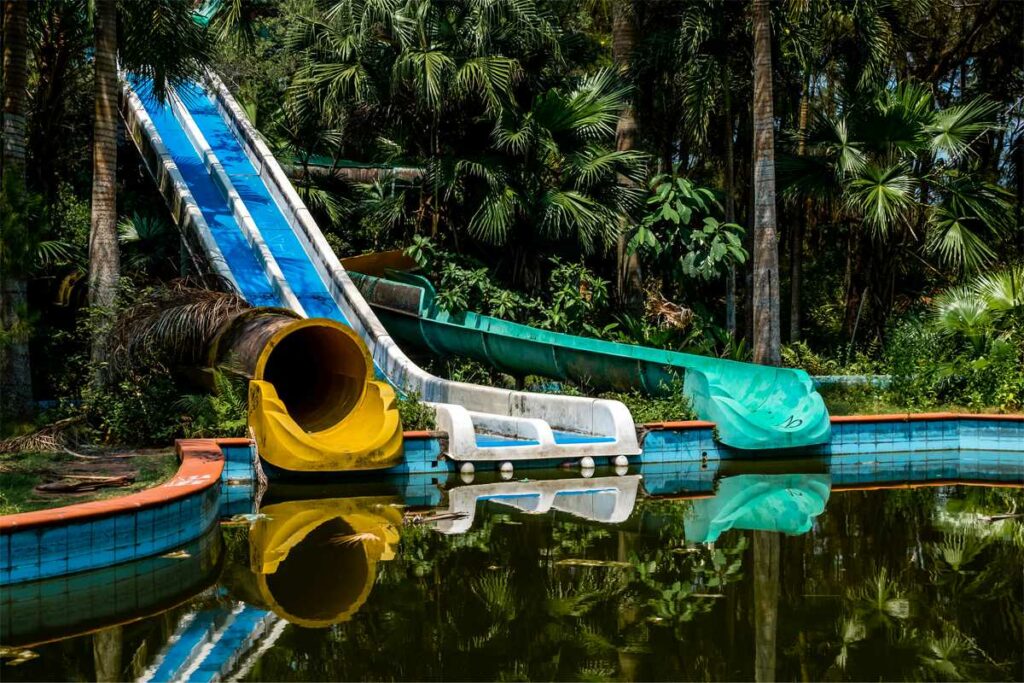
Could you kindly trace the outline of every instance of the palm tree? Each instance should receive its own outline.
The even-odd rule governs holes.
[[[118,108],[118,59],[123,69],[153,78],[156,95],[163,97],[168,86],[199,75],[212,54],[207,32],[193,21],[189,3],[176,0],[141,0],[137,2],[119,3],[115,0],[95,0],[94,11],[95,55],[95,114],[93,134],[93,174],[91,220],[89,243],[89,304],[98,315],[92,338],[91,358],[94,370],[94,383],[101,386],[106,380],[105,364],[110,324],[116,301],[120,269],[116,191]],[[119,36],[118,24],[124,29]]]
[[[114,626],[95,632],[92,637],[94,669],[95,681],[118,681],[122,679],[124,634],[122,626]],[[98,4],[103,0],[97,0]]]
[[[781,360],[779,270],[775,194],[774,131],[770,13],[768,0],[753,0],[754,64],[753,115],[754,230],[753,279],[752,303],[753,309],[753,357],[755,362],[770,365],[779,365]]]
[[[629,78],[632,56],[635,46],[635,29],[632,3],[627,1],[614,2],[612,9],[612,56],[623,77]],[[627,252],[624,230],[617,242],[617,289],[620,300],[625,300],[627,293],[635,293],[642,288],[642,278],[639,260],[636,255]],[[634,149],[637,135],[636,111],[631,97],[621,111],[616,127],[616,150],[627,151]],[[625,187],[631,187],[632,181],[624,176],[619,179]]]
[[[622,225],[640,203],[645,155],[635,150],[615,150],[610,147],[620,113],[628,101],[629,90],[612,70],[604,70],[582,79],[569,93],[555,87],[537,96],[530,111],[521,112],[511,108],[503,110],[494,131],[492,148],[479,157],[456,162],[448,186],[465,189],[470,198],[469,234],[484,243],[511,247],[516,262],[512,273],[521,282],[537,263],[537,257],[551,250],[553,244],[566,239],[576,251],[591,254],[616,245]],[[623,176],[631,182],[629,186],[618,183]]]
[[[25,185],[26,94],[28,82],[27,3],[18,0],[5,0],[3,4],[3,81],[2,148],[0,154],[0,193],[24,193]],[[16,414],[26,412],[32,399],[30,363],[27,334],[22,333],[24,311],[27,304],[27,283],[17,267],[6,256],[7,249],[3,249],[4,254],[0,254],[0,329],[10,335],[9,342],[0,342],[0,392],[5,408]],[[12,236],[0,234],[0,241],[5,242]],[[22,230],[31,229],[27,224]]]
[[[855,3],[832,0],[795,0],[788,5],[785,17],[787,28],[781,36],[780,52],[791,57],[799,75],[800,96],[797,110],[796,153],[801,156],[806,153],[807,134],[810,123],[811,98],[816,85],[823,80],[857,91],[869,92],[885,83],[894,55],[898,54],[895,19],[886,0],[871,0]],[[804,238],[811,223],[814,205],[810,198],[805,197],[797,204],[796,219],[789,228],[789,341],[799,340],[801,335],[801,300]],[[912,13],[918,10],[910,6],[906,11]]]
[[[765,531],[753,531],[754,616],[755,630],[755,679],[759,682],[776,680],[776,644],[778,625],[778,608],[780,585],[780,533]]]
[[[560,59],[555,27],[532,0],[499,0],[487,3],[468,3],[451,0],[390,0],[386,2],[339,0],[322,11],[314,10],[294,25],[288,36],[288,47],[302,56],[305,63],[296,71],[289,94],[298,107],[313,110],[325,126],[346,134],[357,127],[373,131],[373,147],[382,142],[427,166],[417,214],[435,237],[440,231],[447,188],[437,184],[448,176],[437,169],[459,138],[479,131],[481,123],[492,119],[515,99],[513,88],[524,76],[517,55],[540,51]],[[336,156],[345,151],[340,147],[331,151]]]
[[[101,314],[92,338],[91,357],[94,369],[94,384],[104,384],[108,334],[120,273],[120,259],[118,247],[116,192],[118,109],[117,36],[117,0],[96,0],[94,13],[95,47],[95,105],[94,110],[92,202],[89,247],[89,304]]]
[[[22,173],[25,160],[25,139],[26,93],[28,81],[27,4],[16,0],[3,0],[3,129],[2,133],[3,147],[0,157],[0,172]]]
[[[786,175],[785,192],[793,198],[808,198],[829,209],[839,223],[849,225],[851,258],[845,320],[847,332],[853,329],[867,286],[868,259],[891,260],[893,249],[869,251],[870,243],[905,244],[948,269],[976,271],[996,258],[991,240],[1001,238],[1012,227],[1012,212],[1007,191],[988,181],[972,166],[972,144],[996,128],[996,105],[983,98],[940,109],[931,94],[921,85],[907,83],[885,89],[868,98],[863,93],[839,98],[834,104],[825,103],[834,113],[818,112],[807,134],[806,156],[785,159],[782,166]]]

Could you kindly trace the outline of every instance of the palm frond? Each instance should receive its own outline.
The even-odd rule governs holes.
[[[933,153],[946,155],[954,159],[958,158],[970,149],[971,143],[988,131],[995,130],[998,125],[995,117],[1000,108],[997,103],[985,97],[979,97],[961,105],[953,105],[935,113],[931,122],[926,125],[924,129],[930,136],[929,144]]]
[[[913,195],[914,183],[904,167],[898,164],[886,167],[870,164],[863,169],[862,174],[851,181],[847,201],[848,208],[864,216],[865,223],[878,235],[886,235],[893,231],[898,224],[907,222],[917,206]]]
[[[250,305],[235,294],[198,288],[187,280],[177,280],[153,290],[138,303],[122,311],[111,333],[111,368],[116,372],[123,373],[140,364],[148,364],[154,360],[169,365],[196,366],[204,362],[209,343],[224,322]]]
[[[482,98],[490,112],[497,112],[511,97],[511,88],[520,71],[517,60],[494,55],[476,57],[466,61],[456,70],[454,80],[456,90],[464,95],[477,95]]]
[[[1002,312],[1020,309],[1024,309],[1024,264],[1019,264],[996,272],[988,273],[978,276],[972,284],[972,288],[985,300],[988,307],[992,310]]]
[[[994,317],[984,297],[971,287],[961,286],[949,289],[937,296],[932,303],[932,320],[937,330],[949,334],[960,334],[973,342],[977,348],[981,346],[984,338],[992,328]]]
[[[515,190],[506,186],[487,193],[469,222],[469,231],[474,237],[491,244],[500,244],[506,240],[515,222],[515,214],[521,200]]]
[[[971,221],[969,217],[959,216],[947,212],[943,207],[939,207],[933,214],[926,239],[926,251],[936,255],[942,263],[958,268],[976,270],[995,259],[995,252],[986,244],[985,240],[971,228]]]

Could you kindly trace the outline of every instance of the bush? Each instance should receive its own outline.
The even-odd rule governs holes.
[[[992,408],[1007,411],[1020,410],[1024,405],[1024,344],[1018,335],[1010,332],[992,341],[979,349],[967,341],[950,336],[918,318],[909,318],[896,325],[890,333],[885,355],[886,364],[893,377],[890,392],[893,401],[911,410],[928,409],[943,405],[968,407],[973,409]]]
[[[858,353],[848,362],[816,352],[804,341],[798,341],[789,344],[783,345],[781,351],[783,366],[788,367],[802,369],[812,376],[825,375],[850,375],[873,374],[878,372],[878,363],[862,353]]]
[[[696,419],[696,415],[693,411],[691,402],[683,390],[684,382],[682,377],[676,376],[672,382],[666,395],[652,396],[635,391],[623,392],[611,392],[602,394],[601,398],[617,400],[625,404],[637,424],[657,422],[687,420]]]
[[[431,431],[436,429],[436,419],[434,409],[420,400],[419,395],[414,392],[406,395],[399,395],[397,404],[403,430],[408,431]]]
[[[238,437],[246,435],[247,423],[247,414],[248,384],[244,379],[214,371],[214,393],[190,394],[183,396],[176,402],[176,406],[189,417],[184,418],[183,430],[187,438],[223,437]]]
[[[181,413],[177,406],[179,391],[168,372],[161,366],[150,369],[133,372],[122,377],[110,388],[98,391],[89,389],[83,392],[84,405],[89,421],[100,429],[104,441],[136,446],[165,445],[182,434]]]

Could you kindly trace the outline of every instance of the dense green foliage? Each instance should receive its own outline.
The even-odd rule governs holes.
[[[191,21],[186,0],[120,2],[120,63],[171,84],[208,62],[225,79],[275,152],[292,163],[295,185],[341,256],[390,249],[409,250],[437,286],[440,304],[450,310],[474,310],[558,331],[748,360],[752,339],[750,303],[753,208],[751,3],[714,0],[609,3],[542,0],[239,0],[226,3],[205,29]],[[823,374],[874,372],[894,375],[891,391],[872,399],[905,409],[949,405],[1019,411],[1024,380],[1020,298],[1012,290],[1024,253],[1024,137],[1020,123],[1024,74],[1020,46],[1024,9],[1019,3],[924,3],[907,0],[806,0],[771,5],[780,272],[786,362]],[[5,173],[0,263],[28,283],[27,307],[0,336],[3,347],[30,340],[35,397],[75,405],[90,374],[83,342],[90,226],[91,118],[94,91],[92,2],[48,0],[32,4],[28,16],[29,79],[22,97],[27,124],[25,177]],[[122,292],[133,293],[193,270],[132,147],[121,148],[118,199]],[[145,388],[108,386],[117,408],[96,419],[109,439],[121,439],[134,420],[169,421],[209,434],[203,418],[171,418],[186,388],[171,380],[136,378]],[[135,390],[150,392],[166,416],[145,416]],[[1012,284],[1009,297],[983,293],[999,277]],[[449,362],[436,368],[453,376],[477,370]],[[153,440],[184,433],[180,427],[154,428]]]

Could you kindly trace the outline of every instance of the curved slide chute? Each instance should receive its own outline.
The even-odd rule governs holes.
[[[554,458],[560,459],[639,454],[637,431],[628,410],[619,402],[579,397],[528,393],[448,381],[432,376],[410,361],[382,326],[349,277],[272,154],[220,80],[210,73],[205,85],[190,83],[175,88],[164,103],[156,100],[148,79],[127,77],[122,109],[131,135],[184,235],[191,254],[229,283],[253,305],[285,308],[302,317],[327,318],[352,328],[367,346],[376,374],[401,391],[414,393],[435,407],[439,428],[449,433],[449,455],[455,460],[496,461]],[[256,419],[267,430],[277,420],[275,431],[283,441],[291,438],[299,460],[309,462],[313,457],[304,451],[304,429],[276,388],[256,383],[254,396],[265,409]],[[279,427],[288,414],[299,429]],[[334,361],[317,356],[316,362],[330,368]],[[389,403],[383,391],[378,404],[386,411]],[[373,386],[367,383],[367,403],[373,403]],[[316,386],[309,386],[309,396],[319,401]]]
[[[683,388],[699,417],[715,422],[720,442],[741,449],[793,448],[828,442],[831,431],[828,412],[806,371],[772,367],[570,335],[548,331],[471,312],[451,314],[437,305],[432,284],[421,276],[394,269],[381,269],[381,264],[400,265],[394,256],[381,254],[379,259],[357,257],[343,262],[352,272],[353,280],[390,333],[399,341],[441,356],[466,356],[516,376],[536,375],[580,382],[596,389],[619,390],[635,389],[651,394],[663,393],[678,375],[683,377]]]
[[[329,472],[380,469],[398,464],[402,453],[402,431],[393,387],[376,379],[368,349],[349,327],[325,318],[302,319],[286,311],[256,308],[247,310],[229,320],[215,338],[209,351],[208,366],[243,375],[249,379],[248,422],[262,458],[276,467],[290,472]]]

